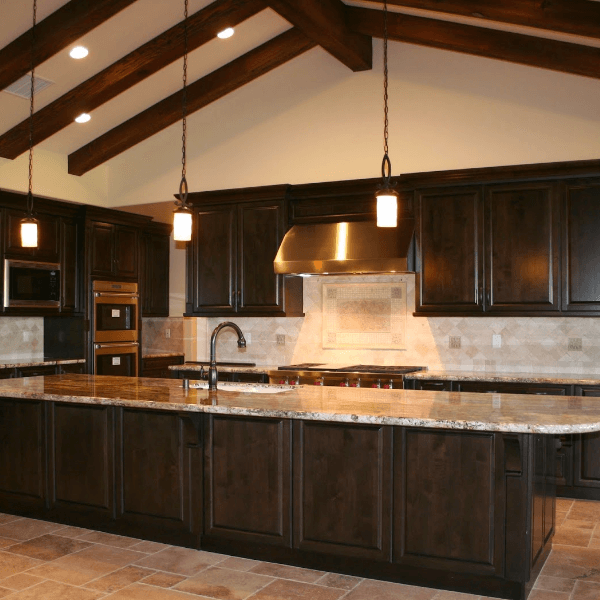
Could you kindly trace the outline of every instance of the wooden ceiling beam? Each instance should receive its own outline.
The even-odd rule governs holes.
[[[441,2],[437,0],[388,0],[389,5],[435,11],[441,13],[480,18],[495,22],[531,27],[533,28],[600,39],[600,3],[587,0],[554,0],[550,1],[498,0],[445,0]]]
[[[89,113],[95,109],[181,57],[184,51],[183,26],[181,22],[161,34],[36,112],[33,118],[33,136],[34,146],[73,123],[75,117],[84,112]],[[236,25],[266,8],[263,0],[218,0],[188,18],[188,51],[192,51],[215,38],[216,34],[227,27]],[[0,157],[14,159],[29,148],[29,119],[26,119],[0,136]]]
[[[34,66],[36,67],[56,54],[128,6],[132,4],[137,0],[72,0],[38,23],[35,28],[35,37]],[[0,50],[0,91],[4,89],[29,72],[31,68],[31,29]]]
[[[316,46],[314,42],[297,29],[293,28],[187,86],[187,114],[191,114]],[[80,176],[180,120],[182,116],[182,91],[180,90],[113,129],[68,156],[68,173]]]
[[[372,69],[372,40],[369,36],[350,31],[346,25],[346,7],[341,0],[275,0],[267,0],[268,5],[293,25],[297,27],[324,49],[353,71],[363,71]]]
[[[600,79],[600,48],[575,44],[485,28],[395,13],[388,13],[388,35],[392,40],[507,61],[519,64]],[[355,31],[376,37],[383,38],[383,18],[382,11],[355,7],[348,7],[348,26]]]

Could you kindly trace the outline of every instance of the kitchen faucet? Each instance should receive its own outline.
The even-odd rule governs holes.
[[[246,341],[240,328],[235,323],[227,321],[219,324],[214,330],[211,337],[210,346],[210,362],[208,378],[209,390],[216,390],[218,377],[216,362],[216,343],[217,337],[221,330],[227,327],[231,327],[237,332],[238,336],[237,344],[239,348],[246,348]]]

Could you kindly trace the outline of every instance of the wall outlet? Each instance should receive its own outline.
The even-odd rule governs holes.
[[[460,349],[461,347],[461,336],[450,336],[449,339],[449,348],[454,349]]]
[[[493,334],[492,339],[492,347],[495,348],[501,348],[502,344],[502,338],[501,334]]]
[[[286,341],[285,338],[285,334],[277,334],[276,337],[277,345],[285,345]]]
[[[31,341],[31,332],[29,331],[23,331],[23,341],[27,342]]]
[[[167,338],[167,339],[171,337],[171,330],[169,329],[165,329],[165,338]]]
[[[568,341],[568,350],[573,351],[582,351],[582,338],[569,338]]]

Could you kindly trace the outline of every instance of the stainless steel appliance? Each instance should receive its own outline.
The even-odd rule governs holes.
[[[269,372],[269,383],[276,383],[296,385],[307,385],[380,388],[387,389],[403,388],[403,375],[407,373],[426,370],[426,367],[418,366],[398,366],[364,365],[338,366],[319,363],[304,363],[294,365],[282,366],[276,371]]]
[[[139,332],[138,319],[139,299],[137,283],[124,282],[94,281],[92,285],[93,303],[92,320],[93,342],[93,374],[102,375],[138,376],[139,370]]]
[[[37,262],[33,261],[5,259],[4,270],[4,307],[28,307],[59,308],[60,304],[60,265],[56,263]]]

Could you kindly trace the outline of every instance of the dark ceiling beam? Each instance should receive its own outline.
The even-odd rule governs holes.
[[[33,118],[34,146],[73,123],[75,117],[84,112],[89,113],[95,109],[181,57],[184,51],[183,34],[183,23],[179,23],[84,82],[35,113]],[[227,27],[236,25],[266,8],[264,0],[218,0],[188,18],[188,48],[190,52],[215,38],[216,34]],[[26,119],[0,136],[0,157],[13,159],[28,150],[29,144],[29,119]]]
[[[587,0],[555,0],[549,1],[535,0],[443,0],[388,0],[389,5],[427,10],[469,17],[475,17],[507,24],[520,25],[545,30],[571,34],[600,39],[600,3]]]
[[[34,66],[38,66],[128,6],[132,4],[137,0],[72,0],[37,24],[35,28],[35,39]],[[0,90],[3,90],[30,71],[31,67],[31,29],[0,50]]]
[[[187,86],[187,114],[191,114],[316,46],[314,42],[296,28],[289,30]],[[182,91],[179,91],[118,126],[68,156],[68,173],[80,176],[180,120],[182,116]]]
[[[353,71],[363,71],[372,69],[372,42],[371,37],[350,31],[346,25],[346,6],[339,0],[267,0],[268,5],[293,25],[297,27],[324,49]]]
[[[388,25],[389,38],[393,40],[506,61],[524,65],[600,79],[600,48],[569,43],[519,34],[425,18],[389,12]],[[348,26],[355,31],[376,37],[383,37],[383,20],[382,11],[353,7],[348,8]]]

